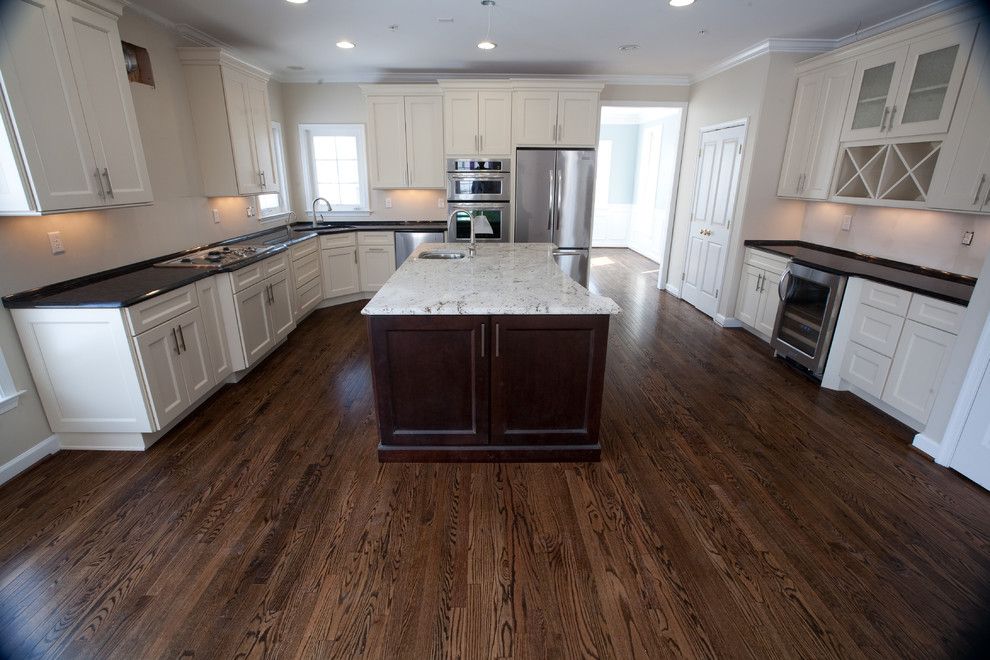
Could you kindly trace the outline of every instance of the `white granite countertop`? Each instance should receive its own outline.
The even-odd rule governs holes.
[[[423,244],[415,250],[362,310],[365,315],[575,315],[614,314],[622,311],[613,300],[593,293],[566,275],[557,265],[552,254],[557,247],[551,244],[480,244],[475,256],[461,259],[416,259],[425,250],[468,252],[467,244]]]

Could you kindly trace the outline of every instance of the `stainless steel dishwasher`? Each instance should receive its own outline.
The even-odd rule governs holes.
[[[418,246],[423,243],[445,243],[446,232],[442,231],[419,232],[417,231],[403,231],[399,230],[394,232],[395,256],[396,267],[399,267],[414,250]]]

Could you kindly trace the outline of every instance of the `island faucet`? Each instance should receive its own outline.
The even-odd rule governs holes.
[[[322,201],[327,207],[327,212],[332,212],[332,207],[329,201],[325,198],[321,197],[317,197],[313,202],[312,207],[313,212],[312,227],[315,228],[317,227],[317,207],[318,203]]]
[[[476,238],[474,222],[474,217],[470,209],[456,207],[451,210],[448,219],[448,223],[456,238],[456,224],[451,225],[451,222],[458,213],[462,212],[468,214],[470,229],[469,257],[475,256],[476,250]]]

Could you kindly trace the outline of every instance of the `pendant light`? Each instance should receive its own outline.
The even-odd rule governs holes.
[[[485,39],[484,39],[477,44],[477,48],[484,50],[491,50],[497,47],[497,43],[493,39],[493,13],[496,2],[493,0],[481,0],[481,5],[488,8],[488,28]]]

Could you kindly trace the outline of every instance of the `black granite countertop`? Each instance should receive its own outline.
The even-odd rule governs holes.
[[[976,282],[976,278],[939,270],[801,241],[747,240],[744,245],[789,257],[795,262],[829,272],[864,278],[958,304],[967,305],[971,297]]]
[[[318,223],[314,229],[312,222],[296,222],[289,226],[293,232],[303,231],[314,232],[318,234],[335,234],[359,231],[405,231],[432,232],[446,231],[447,223],[443,221],[357,221],[353,222],[339,221]]]

